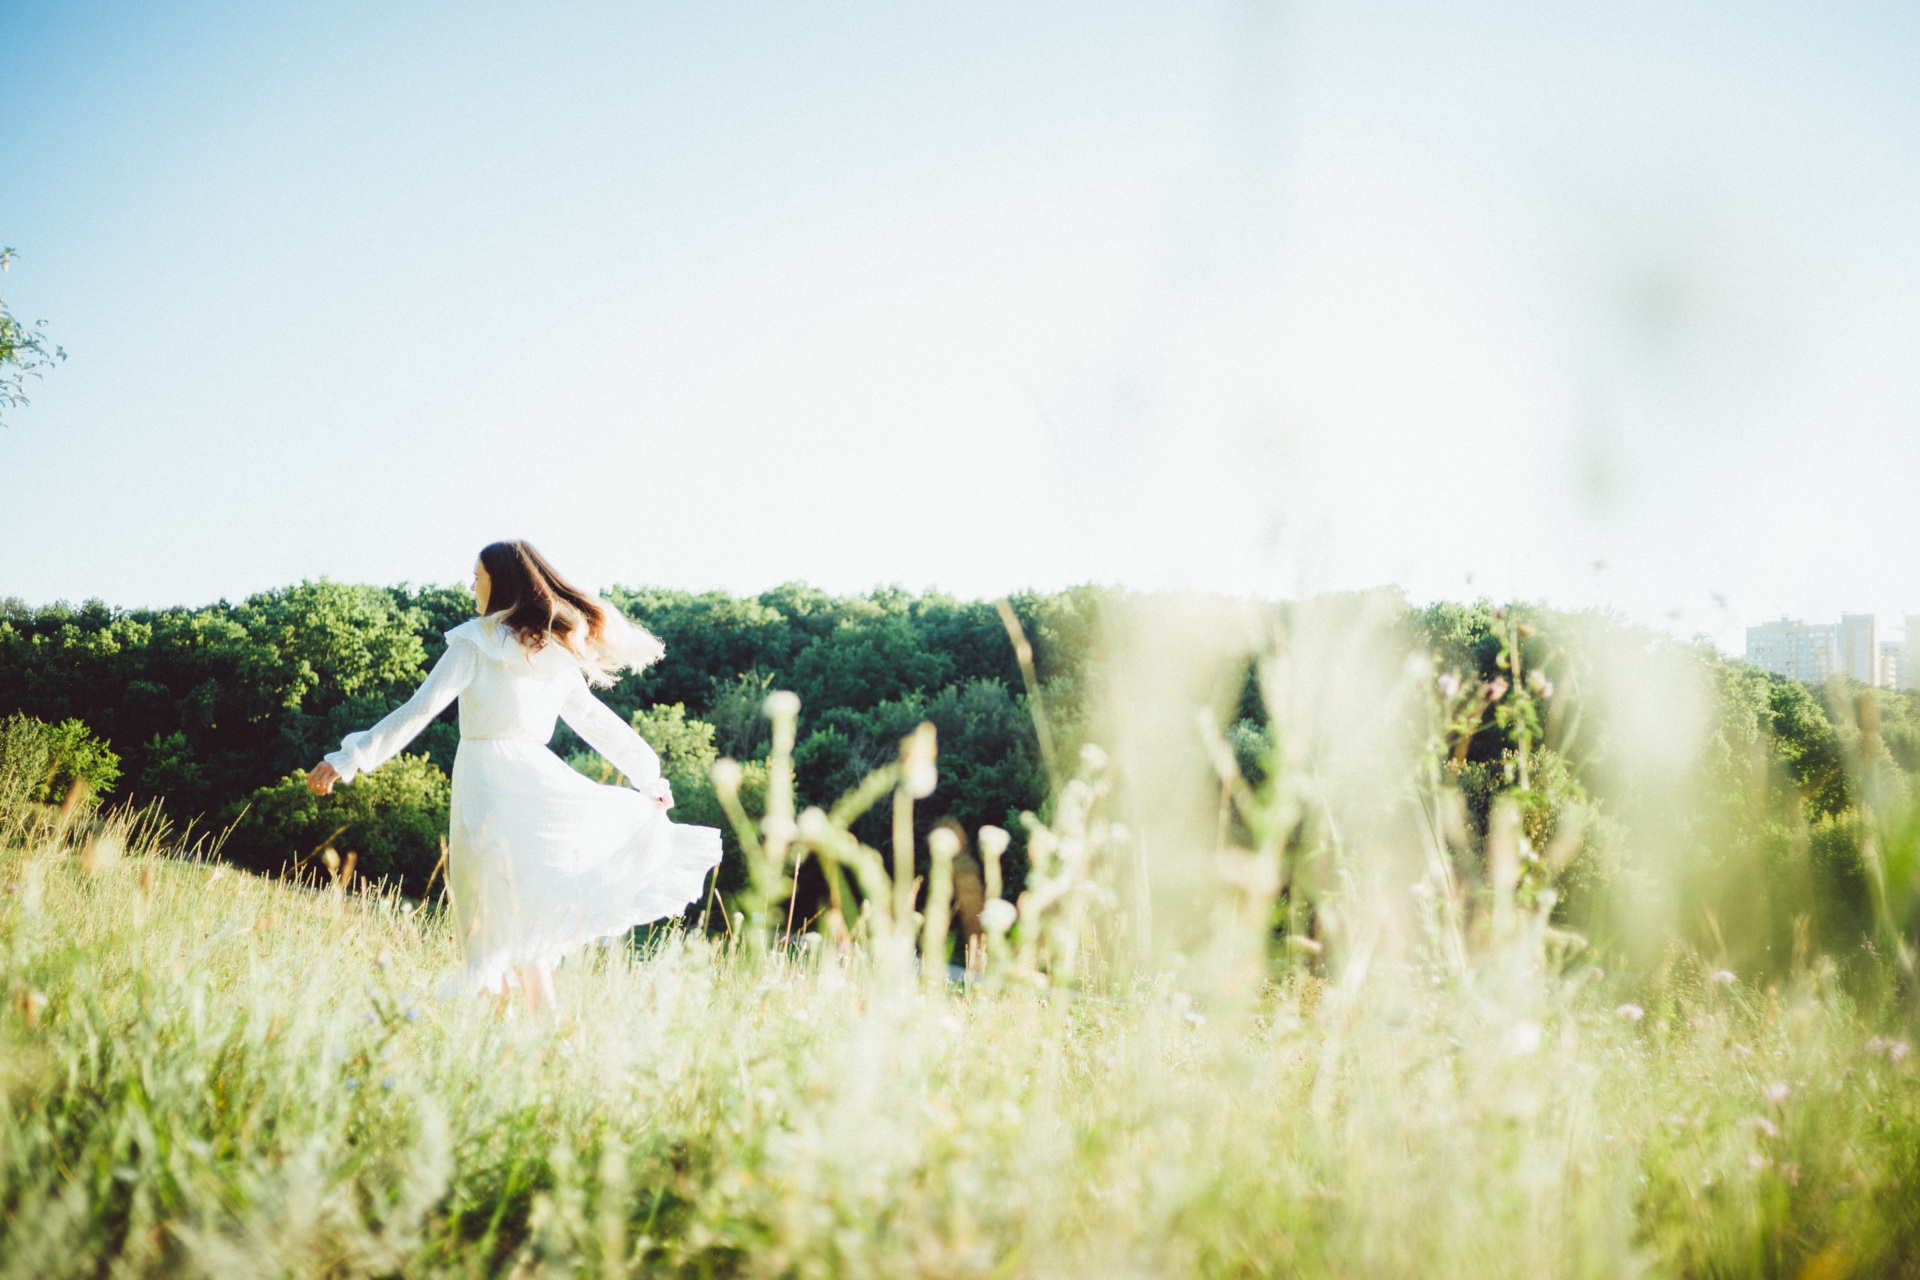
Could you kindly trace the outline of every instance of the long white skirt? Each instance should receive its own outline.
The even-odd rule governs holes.
[[[706,877],[721,859],[720,833],[714,828],[673,824],[652,800],[631,789],[599,784],[578,773],[542,744],[522,741],[462,740],[452,774],[448,878],[465,964],[441,988],[442,997],[501,990],[508,969],[533,965],[552,966],[584,944],[681,913],[706,892]]]

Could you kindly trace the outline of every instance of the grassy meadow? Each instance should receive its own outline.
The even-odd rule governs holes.
[[[1676,836],[1676,748],[1633,749],[1633,700],[1613,718],[1622,786],[1586,829],[1611,831],[1614,897],[1640,906],[1573,929],[1540,866],[1574,856],[1524,836],[1525,756],[1472,848],[1446,768],[1464,695],[1351,619],[1262,640],[1261,682],[1274,727],[1267,778],[1252,785],[1194,709],[1217,681],[1222,619],[1142,620],[1114,651],[1111,706],[1069,750],[1033,705],[1055,792],[1021,832],[935,830],[921,860],[889,863],[854,834],[869,809],[913,845],[913,806],[938,786],[936,742],[924,732],[830,811],[793,796],[797,699],[773,696],[765,813],[741,810],[736,766],[713,770],[751,867],[725,929],[619,940],[564,965],[552,1021],[429,994],[458,953],[441,911],[338,871],[302,882],[259,877],[196,855],[157,815],[16,802],[0,819],[0,1273],[9,1276],[1783,1276],[1920,1276],[1920,1060],[1913,1054],[1899,902],[1881,886],[1882,949],[1830,954],[1800,928],[1792,954],[1738,961],[1735,904],[1762,883],[1725,847],[1677,880],[1655,872],[1713,833],[1699,811]],[[962,867],[987,877],[964,980],[916,955],[946,956]],[[836,906],[786,931],[782,900],[801,855],[825,870]],[[1642,652],[1627,664],[1670,735],[1681,693]],[[998,900],[998,858],[1017,839],[1029,860],[1018,908]],[[1721,904],[1711,913],[1665,911],[1677,895]]]

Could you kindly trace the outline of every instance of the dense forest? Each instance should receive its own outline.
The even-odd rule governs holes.
[[[117,610],[104,604],[0,605],[0,716],[13,716],[0,747],[0,770],[28,780],[38,800],[56,803],[78,777],[111,802],[159,803],[184,841],[220,834],[219,856],[264,873],[284,872],[337,845],[365,876],[422,892],[438,859],[457,729],[452,708],[396,761],[326,800],[308,795],[300,777],[325,752],[402,701],[444,649],[443,633],[472,613],[466,589],[357,586],[317,581],[195,609]],[[1006,629],[993,604],[890,589],[844,598],[790,583],[753,597],[616,586],[605,597],[664,639],[667,657],[601,694],[659,749],[679,800],[676,819],[727,827],[706,773],[721,755],[745,762],[747,798],[764,785],[769,736],[762,705],[769,690],[793,689],[804,705],[794,763],[802,800],[825,804],[896,755],[902,739],[924,720],[938,728],[940,787],[915,811],[918,829],[948,820],[968,834],[989,823],[1019,833],[1022,811],[1046,812],[1049,789],[1026,690]],[[1713,838],[1751,846],[1778,864],[1813,868],[1815,904],[1827,930],[1864,930],[1867,905],[1859,854],[1873,797],[1882,813],[1920,771],[1920,696],[1853,685],[1816,688],[1656,636],[1637,639],[1704,665],[1718,696],[1708,758],[1710,797],[1726,819]],[[1445,775],[1482,837],[1494,796],[1513,793],[1515,754],[1526,753],[1525,824],[1542,849],[1569,808],[1592,810],[1590,779],[1604,748],[1592,730],[1577,744],[1557,711],[1534,719],[1501,713],[1503,642],[1526,648],[1526,669],[1560,680],[1562,708],[1579,673],[1577,636],[1624,623],[1521,606],[1515,614],[1486,603],[1397,607],[1408,647],[1432,654],[1443,681],[1485,691]],[[1034,649],[1042,701],[1066,750],[1086,732],[1101,676],[1100,611],[1122,594],[1089,587],[1009,600]],[[1241,770],[1258,786],[1272,739],[1250,659],[1243,694],[1220,715]],[[1572,890],[1607,878],[1606,823],[1589,824],[1579,857],[1552,871]],[[610,770],[560,725],[551,746],[584,772],[612,781]],[[746,878],[730,831],[719,890],[735,891]],[[858,832],[883,852],[892,838],[883,815],[870,814]],[[1009,897],[1019,890],[1024,867],[1018,838],[1008,860]]]
[[[351,730],[367,726],[404,699],[445,649],[444,632],[473,613],[466,589],[350,586],[322,580],[196,609],[117,610],[102,604],[0,607],[0,714],[20,713],[100,745],[88,780],[116,801],[161,802],[176,825],[226,833],[221,855],[264,872],[312,857],[328,842],[355,853],[361,873],[423,888],[436,860],[458,730],[452,707],[395,762],[325,801],[307,795],[297,778]],[[748,797],[763,779],[769,727],[760,710],[769,690],[784,687],[802,696],[805,731],[795,756],[801,794],[827,801],[897,754],[899,741],[924,720],[938,728],[942,787],[921,809],[921,826],[949,818],[971,831],[983,824],[1018,826],[1018,813],[1043,807],[1046,785],[1020,675],[1004,625],[991,604],[889,590],[843,598],[793,583],[752,597],[615,587],[607,597],[665,641],[667,656],[652,669],[599,693],[659,749],[679,800],[676,819],[726,827],[705,774],[722,754],[748,763]],[[1072,707],[1091,646],[1095,592],[1013,597],[1054,701]],[[551,746],[589,774],[608,775],[562,723]],[[723,891],[744,878],[730,834]],[[888,837],[876,818],[869,840],[884,847]],[[38,784],[43,799],[65,786],[54,779]]]

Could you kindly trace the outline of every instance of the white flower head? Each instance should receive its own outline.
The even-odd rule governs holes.
[[[1012,903],[1000,898],[987,900],[980,912],[981,924],[992,934],[1003,934],[1011,928],[1018,918],[1018,911]]]
[[[827,838],[832,830],[830,821],[825,813],[816,806],[810,806],[799,815],[797,826],[798,833],[801,839],[811,842],[819,842]]]
[[[906,742],[902,764],[903,780],[909,795],[914,799],[923,799],[931,795],[937,786],[938,774],[936,765],[937,751],[935,731],[931,723],[922,723]]]
[[[1766,1097],[1773,1102],[1778,1103],[1785,1101],[1790,1093],[1790,1087],[1784,1082],[1773,1082],[1766,1087],[1764,1091]]]
[[[769,694],[763,703],[763,714],[772,719],[788,718],[797,716],[800,710],[801,704],[799,697],[791,691],[778,690]]]
[[[1639,1005],[1629,1002],[1618,1005],[1614,1011],[1616,1015],[1631,1022],[1639,1022],[1645,1015],[1645,1010]]]
[[[1729,970],[1722,969],[1714,972],[1710,975],[1710,980],[1715,983],[1725,985],[1737,982],[1737,975]]]
[[[979,828],[977,836],[979,846],[983,853],[990,857],[998,857],[1004,853],[1010,844],[1010,834],[1005,830],[997,826],[987,825]]]

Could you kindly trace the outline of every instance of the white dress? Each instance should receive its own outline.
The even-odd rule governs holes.
[[[705,892],[707,875],[722,858],[718,830],[671,823],[654,799],[671,795],[654,749],[589,690],[586,673],[597,670],[553,642],[533,654],[494,618],[475,618],[447,632],[448,648],[414,696],[368,731],[351,733],[327,759],[344,783],[392,758],[458,696],[461,737],[452,775],[448,879],[465,965],[442,987],[442,996],[501,990],[508,968],[553,964],[588,942],[680,913]],[[631,781],[627,788],[598,784],[573,769],[547,747],[558,716]]]

